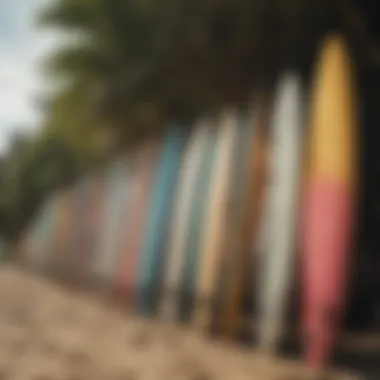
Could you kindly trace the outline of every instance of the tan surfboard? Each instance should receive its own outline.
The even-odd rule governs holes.
[[[197,290],[197,298],[195,302],[193,321],[196,328],[202,331],[206,331],[210,328],[213,317],[214,304],[217,291],[218,279],[224,248],[224,238],[226,233],[227,223],[227,216],[228,203],[232,184],[231,180],[233,165],[233,150],[237,147],[238,117],[236,111],[228,111],[221,116],[218,137],[217,158],[213,169],[213,177],[210,189],[210,199],[205,217],[205,232],[200,253],[198,269]]]
[[[250,135],[248,162],[248,167],[246,171],[246,180],[241,194],[242,202],[241,212],[236,216],[234,222],[238,229],[231,227],[229,238],[231,244],[227,278],[225,289],[225,301],[222,313],[222,329],[223,335],[229,338],[235,337],[245,322],[244,311],[244,301],[248,289],[252,289],[256,264],[255,253],[259,232],[259,227],[262,220],[264,199],[267,180],[268,162],[268,129],[270,114],[270,107],[269,98],[260,92],[253,101],[251,125],[252,131]]]

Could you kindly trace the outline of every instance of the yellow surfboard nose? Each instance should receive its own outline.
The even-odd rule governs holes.
[[[314,80],[314,90],[310,112],[309,151],[309,175],[313,177],[326,176],[351,183],[354,177],[356,162],[356,155],[355,146],[357,141],[356,132],[358,122],[355,95],[355,84],[349,51],[343,38],[339,36],[333,36],[324,41],[320,58],[317,64],[316,73]]]

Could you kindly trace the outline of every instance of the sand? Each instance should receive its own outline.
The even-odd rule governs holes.
[[[316,375],[301,363],[282,360],[260,354],[251,349],[245,349],[224,343],[212,341],[191,331],[153,321],[144,320],[132,315],[128,315],[88,295],[75,293],[36,276],[22,272],[15,267],[5,266],[0,269],[0,379],[35,380],[162,380],[303,380],[314,379]],[[328,379],[338,380],[352,379],[347,374],[335,373],[328,373]]]

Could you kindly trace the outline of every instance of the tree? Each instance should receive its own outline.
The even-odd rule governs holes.
[[[279,0],[275,2],[264,0],[158,0],[59,0],[41,16],[42,24],[62,28],[76,36],[75,42],[59,49],[50,61],[50,69],[54,76],[63,76],[70,84],[70,88],[82,92],[83,107],[73,113],[86,111],[91,121],[87,124],[114,131],[127,139],[133,139],[159,129],[165,121],[176,119],[185,123],[204,112],[214,112],[227,105],[246,103],[253,89],[273,80],[281,66],[309,66],[312,53],[303,35],[309,35],[323,16],[321,1]]]
[[[14,139],[8,156],[3,158],[1,162],[0,191],[0,234],[14,241],[46,197],[56,189],[73,181],[80,173],[83,167],[78,158],[78,154],[60,139],[48,134],[43,134],[34,139],[19,135]]]

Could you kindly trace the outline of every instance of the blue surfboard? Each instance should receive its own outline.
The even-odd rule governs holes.
[[[157,305],[158,290],[160,285],[160,279],[162,270],[164,266],[164,251],[172,214],[174,196],[179,174],[182,150],[185,140],[185,133],[184,129],[178,126],[172,126],[166,131],[162,150],[154,184],[148,215],[148,222],[144,245],[141,253],[140,262],[140,269],[139,273],[137,306],[140,313],[144,315],[151,314],[155,309]]]

